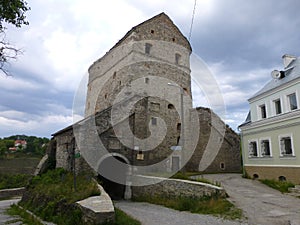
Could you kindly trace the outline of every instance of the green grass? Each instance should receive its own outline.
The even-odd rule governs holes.
[[[96,183],[91,180],[91,177],[83,174],[76,177],[77,181],[77,187],[75,191],[73,184],[73,176],[72,174],[61,169],[57,169],[33,178],[22,198],[20,205],[29,210],[44,220],[53,222],[59,225],[80,225],[84,223],[81,221],[82,215],[81,211],[75,203],[75,202],[86,198],[92,196],[101,194],[98,189]]]
[[[0,174],[0,189],[5,189],[22,187],[26,186],[29,182],[29,181],[32,177],[31,175],[25,174]]]
[[[238,209],[234,205],[224,198],[216,196],[206,196],[197,199],[195,198],[180,197],[176,198],[168,198],[164,196],[150,196],[144,195],[146,196],[141,196],[132,200],[142,202],[147,202],[160,205],[177,210],[182,211],[188,211],[193,213],[204,214],[209,214],[222,217],[228,219],[239,219],[243,218],[242,210]]]
[[[287,181],[280,181],[264,179],[265,180],[261,180],[259,181],[266,185],[274,189],[278,190],[282,193],[287,193],[290,191],[287,189],[292,188],[296,186],[292,183]]]
[[[99,195],[100,193],[97,187],[96,183],[92,182],[91,177],[83,174],[76,176],[76,191],[74,188],[74,178],[72,173],[67,172],[62,169],[58,169],[54,170],[51,170],[41,176],[37,176],[33,178],[29,187],[29,188],[33,188],[33,191],[38,194],[43,194],[51,198],[60,199],[64,199],[70,203],[87,198],[87,197],[92,196]]]
[[[119,209],[117,208],[115,208],[115,222],[109,222],[102,224],[105,225],[141,225],[141,222],[140,222],[136,220]]]
[[[16,205],[12,205],[11,207],[7,209],[7,213],[10,215],[14,216],[18,216],[22,217],[19,219],[15,219],[6,223],[8,224],[20,221],[24,224],[37,225],[44,225],[35,218],[25,210]]]

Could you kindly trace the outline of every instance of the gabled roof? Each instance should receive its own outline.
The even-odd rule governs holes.
[[[285,76],[283,78],[279,79],[273,79],[268,82],[263,88],[252,96],[248,101],[250,101],[259,96],[281,86],[294,80],[298,78],[300,78],[300,58],[297,58],[291,62],[285,70],[283,70]]]
[[[90,120],[95,120],[95,118],[99,117],[106,112],[110,112],[112,110],[112,106],[113,107],[119,108],[122,104],[128,105],[128,101],[135,100],[133,99],[144,97],[136,94],[132,95],[134,96],[130,96],[119,102],[103,110],[80,120],[71,125],[68,126],[50,135],[54,137],[61,134],[71,130],[73,130],[73,128],[80,126]],[[127,116],[130,116],[134,114],[134,112],[129,112],[131,113]],[[110,123],[109,125],[109,129],[111,127]],[[122,122],[123,121],[118,121],[118,123]]]
[[[239,129],[244,126],[250,123],[251,123],[251,112],[249,111],[245,121],[241,124],[238,126],[238,130]]]

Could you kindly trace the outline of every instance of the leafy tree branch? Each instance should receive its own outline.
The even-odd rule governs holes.
[[[25,13],[30,9],[26,1],[22,0],[0,0],[0,36],[2,36],[0,43],[0,70],[6,75],[10,75],[9,70],[8,72],[7,66],[11,60],[15,60],[20,53],[22,52],[18,49],[7,41],[5,37],[5,30],[7,29],[6,25],[10,24],[15,26],[15,27],[19,28],[24,25],[28,25],[30,23],[26,19]]]

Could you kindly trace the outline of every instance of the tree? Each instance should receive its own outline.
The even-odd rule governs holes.
[[[29,10],[30,10],[30,7],[28,7],[27,2],[23,0],[0,0],[0,34],[1,38],[0,43],[0,70],[6,75],[10,75],[9,71],[6,68],[6,64],[8,64],[11,59],[16,59],[17,56],[20,52],[20,50],[9,44],[9,43],[6,39],[5,34],[5,30],[8,28],[4,25],[10,24],[13,25],[18,28],[22,26],[23,25],[28,25],[29,23],[26,19],[25,13]]]

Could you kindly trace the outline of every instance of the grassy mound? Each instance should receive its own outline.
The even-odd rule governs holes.
[[[81,220],[82,214],[75,202],[86,198],[92,196],[100,194],[96,184],[92,181],[91,176],[81,174],[76,177],[77,183],[77,187],[75,191],[73,184],[73,176],[72,174],[61,169],[55,169],[39,176],[34,177],[23,196],[22,200],[19,204],[26,209],[30,210],[44,220],[53,222],[59,225],[79,225],[83,224]]]

